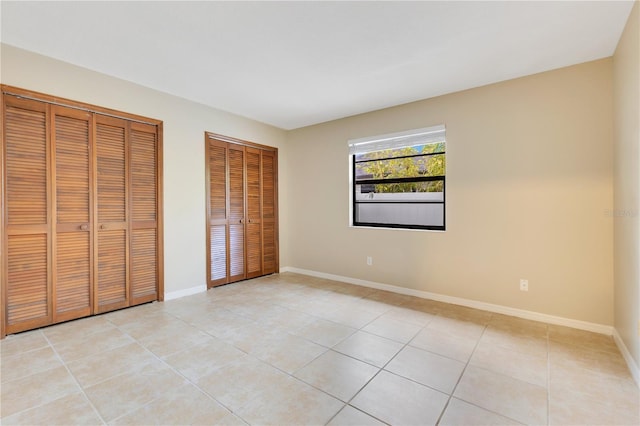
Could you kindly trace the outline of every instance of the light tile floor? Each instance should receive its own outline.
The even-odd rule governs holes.
[[[580,424],[640,424],[639,391],[611,337],[286,272],[226,286],[181,299],[145,305],[11,336],[0,342],[1,362],[1,424],[158,424],[381,425]]]

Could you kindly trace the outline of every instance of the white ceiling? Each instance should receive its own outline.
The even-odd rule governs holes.
[[[419,2],[155,2],[26,2],[0,1],[2,42],[286,129],[292,129],[609,56],[613,54],[634,2],[630,1],[486,2],[439,1]]]

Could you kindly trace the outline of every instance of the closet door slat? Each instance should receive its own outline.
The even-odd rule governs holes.
[[[18,332],[50,323],[52,319],[50,259],[50,243],[51,216],[49,206],[49,145],[47,127],[49,116],[47,106],[37,102],[12,98],[5,100],[3,123],[4,174],[6,187],[4,195],[5,213],[3,274],[5,331],[9,333]]]
[[[130,138],[131,226],[131,301],[131,305],[158,299],[158,281],[159,269],[157,248],[158,206],[157,189],[158,181],[157,158],[157,134],[155,126],[148,126],[132,122]]]
[[[58,107],[53,107],[54,120],[53,127],[53,156],[52,161],[55,165],[55,172],[52,180],[55,196],[55,232],[53,236],[53,268],[54,322],[77,318],[89,315],[91,311],[92,261],[91,238],[91,187],[90,134],[91,116],[87,112]]]
[[[127,191],[127,141],[128,123],[124,120],[107,117],[97,117],[96,123],[97,205],[96,284],[97,292],[95,306],[97,312],[104,312],[129,306],[128,236]]]
[[[265,151],[262,155],[262,207],[263,257],[263,274],[269,274],[278,272],[278,247],[277,243],[278,239],[277,216],[277,194],[276,187],[277,169],[276,156],[274,152]]]
[[[229,149],[229,192],[228,196],[229,202],[229,247],[228,251],[229,263],[229,282],[241,280],[246,278],[245,263],[245,189],[244,166],[244,147],[237,147],[230,144]]]
[[[247,278],[252,278],[262,275],[262,258],[263,254],[262,245],[262,207],[261,178],[261,150],[246,147],[246,174],[247,178],[246,193],[247,214],[246,227],[246,238],[247,264],[246,269]]]
[[[211,139],[206,146],[206,152],[207,162],[209,203],[207,207],[208,223],[208,251],[207,255],[209,267],[208,272],[208,287],[224,284],[228,282],[229,271],[227,267],[228,261],[228,252],[227,248],[229,243],[228,237],[227,190],[227,175],[228,151],[226,143]]]

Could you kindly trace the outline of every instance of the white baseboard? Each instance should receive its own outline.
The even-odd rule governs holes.
[[[640,386],[640,369],[638,365],[632,356],[617,330],[614,328],[613,336],[616,343],[625,360],[634,379],[639,388]]]
[[[422,298],[444,302],[502,314],[558,325],[609,335],[614,335],[614,327],[605,325],[534,312],[500,305],[493,304],[462,298],[406,288],[398,286],[342,276],[288,266],[280,268],[280,272],[291,272],[348,283]]]
[[[204,285],[201,285],[189,288],[165,293],[164,298],[165,301],[171,300],[203,292],[206,292],[208,286]]]

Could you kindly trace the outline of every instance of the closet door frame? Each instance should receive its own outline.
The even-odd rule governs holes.
[[[164,301],[164,226],[163,203],[163,121],[63,98],[0,83],[0,114],[2,121],[0,128],[0,140],[2,144],[0,151],[0,223],[2,230],[0,237],[0,312],[0,339],[5,337],[7,332],[7,312],[6,305],[8,294],[7,272],[8,262],[7,216],[6,211],[7,183],[5,129],[5,105],[8,99],[22,99],[40,102],[46,110],[48,125],[54,118],[53,110],[58,107],[74,109],[87,112],[94,115],[90,123],[90,137],[95,143],[95,115],[102,115],[155,126],[157,142],[156,149],[156,182],[157,271],[157,301]],[[44,324],[38,324],[22,329],[26,330],[55,323],[55,313],[53,309],[53,252],[52,233],[55,229],[52,204],[52,191],[54,186],[51,179],[54,175],[51,158],[53,146],[52,142],[53,136],[51,126],[47,125],[46,131],[47,149],[47,174],[48,214],[47,237],[48,256],[47,265],[49,306],[51,322]],[[95,157],[95,144],[90,144],[90,186],[94,186],[97,175]],[[96,193],[92,195],[91,207],[94,211],[90,217],[94,221],[92,229],[96,227],[95,209]],[[95,274],[91,288],[93,302],[96,291]],[[98,312],[97,306],[92,306],[91,315]],[[92,239],[97,240],[95,232]],[[130,184],[128,175],[126,183]],[[131,244],[127,244],[128,252]],[[65,321],[64,317],[59,321]]]
[[[238,280],[230,280],[229,261],[228,257],[229,239],[229,199],[228,195],[229,191],[229,174],[228,153],[225,167],[225,173],[227,189],[226,235],[227,253],[227,276],[225,280],[218,280],[212,284],[211,273],[211,232],[210,209],[211,204],[210,195],[210,175],[209,146],[211,139],[223,143],[237,145],[246,148],[258,149],[273,153],[274,157],[274,189],[275,229],[275,273],[279,273],[279,243],[278,198],[278,187],[277,148],[231,137],[211,132],[205,132],[204,156],[206,177],[205,182],[205,192],[206,196],[205,211],[206,231],[207,289],[237,281]],[[245,149],[244,162],[245,166],[243,175],[244,177],[244,190],[246,199],[246,187],[247,183],[246,174],[246,151]],[[247,256],[246,241],[246,235],[245,236],[244,262],[246,275]],[[246,234],[247,208],[247,204],[245,199],[245,234]],[[261,189],[263,184],[262,179],[262,173],[260,173],[260,183]],[[264,244],[261,248],[262,256],[264,256]],[[265,238],[263,229],[261,235],[261,239]],[[262,259],[262,269],[264,272],[264,260]],[[261,212],[262,208],[263,200],[261,199],[260,203]],[[229,153],[228,145],[225,152]]]

